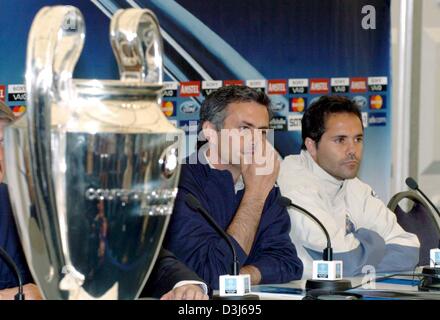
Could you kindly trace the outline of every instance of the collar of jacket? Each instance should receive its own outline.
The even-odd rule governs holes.
[[[344,189],[344,188],[348,180],[339,180],[334,177],[327,172],[317,164],[308,151],[302,149],[300,156],[302,160],[305,165],[313,174],[317,176],[319,180],[323,185],[324,188],[329,196],[334,199],[337,195],[340,190]]]

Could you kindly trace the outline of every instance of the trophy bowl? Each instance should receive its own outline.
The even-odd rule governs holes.
[[[138,297],[148,278],[159,251],[173,207],[180,171],[178,152],[184,134],[167,120],[160,109],[163,74],[162,59],[162,41],[157,20],[151,11],[144,9],[129,9],[116,12],[111,21],[111,41],[120,72],[120,80],[92,80],[72,79],[73,70],[82,50],[85,36],[84,20],[79,10],[71,6],[42,7],[33,21],[28,40],[26,73],[27,111],[21,118],[6,129],[5,138],[7,175],[12,207],[26,259],[35,281],[46,299],[134,299]]]

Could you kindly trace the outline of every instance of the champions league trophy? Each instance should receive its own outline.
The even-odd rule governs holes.
[[[83,18],[79,10],[71,6],[54,6],[41,9],[33,22],[28,41],[26,80],[28,107],[26,114],[6,130],[6,162],[12,206],[27,261],[33,276],[46,299],[136,299],[146,282],[158,254],[173,207],[180,170],[177,153],[184,134],[167,121],[160,108],[163,72],[162,63],[162,43],[157,20],[150,10],[132,9],[117,11],[111,20],[111,42],[119,67],[121,80],[86,80],[72,79],[72,73],[83,47],[85,30]]]

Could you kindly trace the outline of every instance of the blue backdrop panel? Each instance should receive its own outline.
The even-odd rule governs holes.
[[[109,17],[119,8],[139,7],[152,9],[159,18],[164,39],[167,88],[163,104],[164,113],[179,126],[187,128],[192,121],[197,121],[199,107],[206,94],[230,80],[238,80],[266,91],[271,96],[276,117],[272,123],[275,133],[276,148],[284,155],[298,152],[301,142],[299,121],[307,105],[323,94],[342,94],[354,99],[361,105],[366,127],[364,156],[360,177],[372,185],[383,199],[387,200],[391,169],[390,126],[391,122],[390,77],[390,0],[220,0],[203,1],[193,0],[73,0],[67,1],[39,0],[27,1],[1,0],[0,17],[0,46],[2,50],[0,61],[0,99],[4,99],[18,113],[25,104],[16,84],[23,84],[24,78],[27,35],[33,18],[40,8],[46,5],[66,4],[78,7],[86,19],[86,44],[74,74],[75,78],[118,78],[117,68],[109,42]],[[364,29],[362,22],[366,15],[362,10],[366,5],[375,8],[375,29]]]

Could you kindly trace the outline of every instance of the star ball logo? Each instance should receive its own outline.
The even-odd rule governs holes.
[[[162,104],[162,108],[161,108],[163,113],[168,117],[174,116],[175,114],[175,102],[171,101],[163,101]]]

